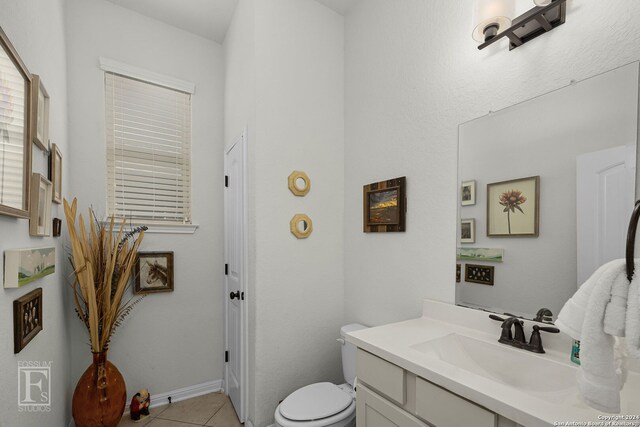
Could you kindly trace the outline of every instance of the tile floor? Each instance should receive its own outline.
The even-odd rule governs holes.
[[[222,393],[213,393],[201,396],[179,402],[150,409],[150,415],[145,419],[135,423],[130,419],[128,411],[125,413],[118,427],[144,426],[147,427],[186,427],[201,426],[224,427],[242,427],[239,421],[228,397]]]

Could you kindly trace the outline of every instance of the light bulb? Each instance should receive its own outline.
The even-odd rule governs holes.
[[[474,28],[472,36],[478,43],[482,43],[494,37],[511,26],[511,20],[514,14],[515,6],[515,0],[476,0],[475,4],[473,24]]]

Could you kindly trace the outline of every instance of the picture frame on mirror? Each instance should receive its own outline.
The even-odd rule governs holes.
[[[30,122],[31,118],[32,76],[14,48],[4,31],[0,27],[0,157],[2,164],[0,171],[0,191],[3,195],[0,205],[0,214],[21,218],[29,218],[32,143]]]
[[[491,266],[470,264],[465,264],[465,282],[474,283],[492,286],[494,285],[494,277],[495,267]]]
[[[52,183],[42,175],[38,173],[33,173],[31,183],[31,193],[29,235],[39,237],[50,236],[52,223],[51,216]]]
[[[487,184],[487,237],[539,237],[540,176],[528,177]]]
[[[37,145],[42,151],[48,151],[49,131],[49,119],[50,97],[39,75],[32,73],[32,89],[31,130],[33,143]]]
[[[49,179],[52,183],[53,187],[52,196],[52,201],[58,204],[62,204],[62,154],[57,144],[53,143],[52,142],[49,157]]]
[[[476,204],[476,180],[469,180],[467,181],[463,181],[461,187],[461,206],[470,206]]]
[[[476,234],[475,219],[471,218],[472,219],[462,219],[460,222],[460,243],[467,244],[475,243],[476,239]]]

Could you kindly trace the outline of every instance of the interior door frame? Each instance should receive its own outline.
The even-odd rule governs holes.
[[[242,176],[243,180],[242,193],[242,236],[241,240],[242,266],[242,276],[240,292],[244,292],[244,299],[240,305],[241,317],[241,336],[239,341],[241,345],[241,407],[237,409],[240,422],[244,423],[247,418],[248,383],[248,311],[246,304],[251,296],[248,290],[248,218],[247,211],[248,147],[248,128],[245,126],[241,134],[232,139],[231,143],[224,148],[224,175],[227,176],[227,154],[239,143],[242,149]],[[227,277],[223,271],[224,291],[224,340],[225,350],[228,350],[228,339],[227,320],[229,299],[227,285]],[[225,212],[224,227],[224,259],[226,264],[228,258],[227,253],[227,235],[226,230],[227,222],[226,215],[227,193],[225,190],[224,195]],[[228,363],[225,362],[224,375],[225,390],[228,395]]]

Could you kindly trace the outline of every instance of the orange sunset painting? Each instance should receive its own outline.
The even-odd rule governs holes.
[[[369,193],[369,224],[397,224],[399,221],[398,196],[398,188],[390,190],[382,190]]]

